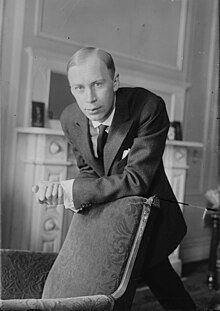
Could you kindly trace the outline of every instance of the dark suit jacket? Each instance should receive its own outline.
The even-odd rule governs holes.
[[[80,172],[75,181],[73,187],[73,193],[74,203],[77,208],[93,205],[95,209],[95,204],[110,201],[127,196],[140,196],[149,197],[156,194],[160,198],[174,201],[174,203],[161,200],[161,207],[155,228],[154,236],[152,240],[151,251],[149,262],[150,265],[156,264],[167,257],[178,245],[186,232],[186,226],[181,211],[165,174],[162,158],[169,127],[169,121],[164,102],[162,99],[149,91],[142,88],[120,88],[116,94],[116,108],[115,113],[104,150],[104,166],[94,157],[89,132],[89,124],[88,120],[81,111],[76,103],[68,106],[61,115],[61,124],[66,137],[73,148],[77,161]],[[122,159],[123,151],[130,149],[128,155]]]

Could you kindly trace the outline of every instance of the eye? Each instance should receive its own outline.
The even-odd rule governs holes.
[[[102,86],[103,84],[103,82],[97,81],[97,83],[96,81],[94,85],[96,85],[94,86],[98,88]]]
[[[84,87],[80,85],[75,85],[77,86],[73,86],[70,88],[74,91],[81,92],[84,90]]]

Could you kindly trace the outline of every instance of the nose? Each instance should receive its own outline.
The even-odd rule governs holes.
[[[87,91],[87,102],[91,103],[96,102],[97,98],[96,99],[96,95],[93,89],[92,88],[88,88]]]

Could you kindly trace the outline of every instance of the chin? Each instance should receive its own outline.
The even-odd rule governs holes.
[[[97,117],[91,116],[87,116],[87,118],[91,121],[99,121],[101,120]]]
[[[102,122],[104,118],[100,116],[88,116],[88,118],[92,121],[97,121]]]

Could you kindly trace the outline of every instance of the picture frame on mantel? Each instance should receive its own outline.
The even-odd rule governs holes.
[[[174,122],[170,122],[170,127],[168,133],[168,140],[181,140],[183,139],[182,134],[182,126],[180,121],[172,121]]]
[[[45,125],[45,103],[42,102],[32,101],[32,127],[44,127]]]

